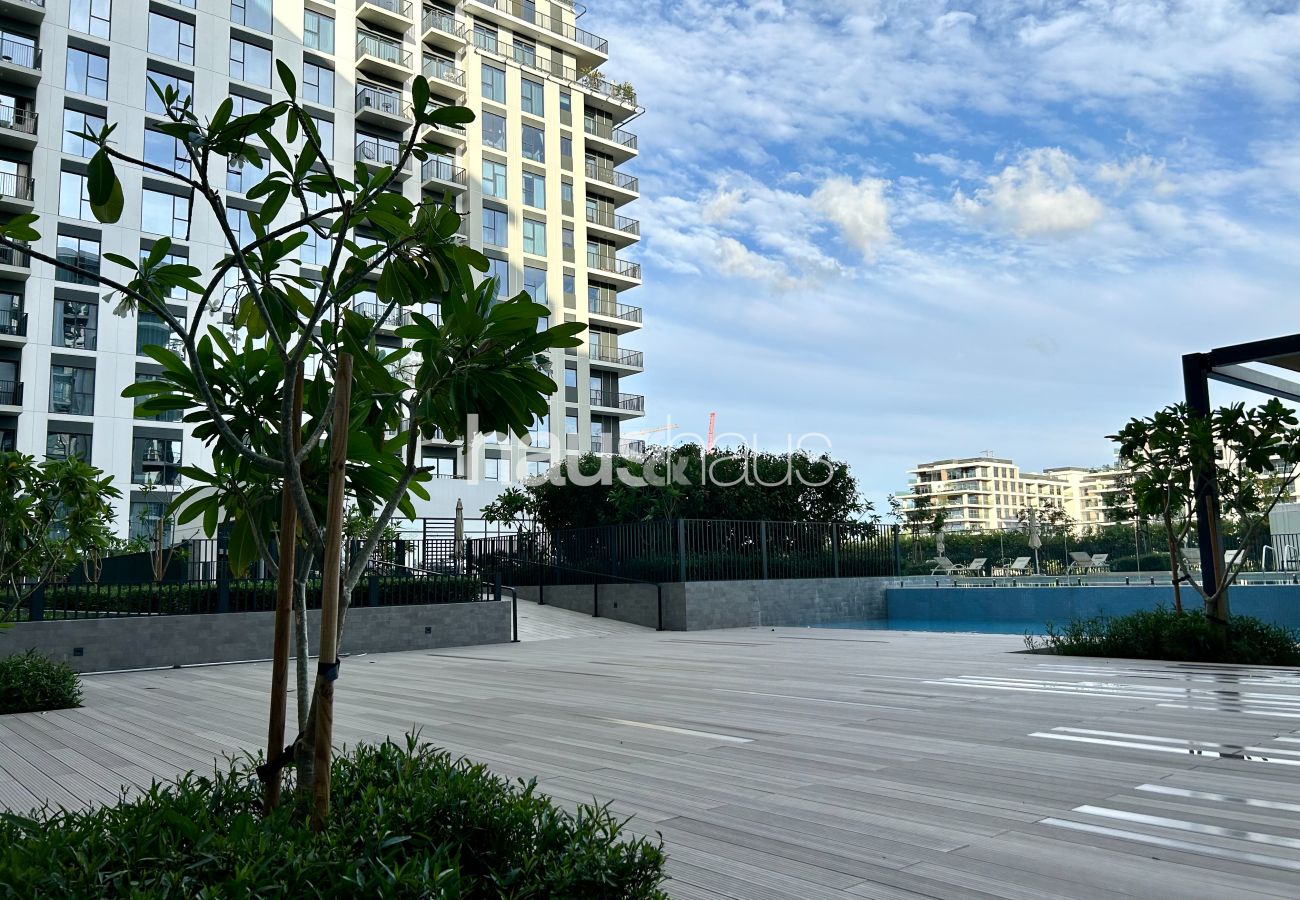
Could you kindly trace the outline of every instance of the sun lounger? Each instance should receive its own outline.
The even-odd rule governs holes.
[[[1086,552],[1074,551],[1069,554],[1071,560],[1067,568],[1067,574],[1073,574],[1086,573],[1091,571],[1093,567],[1093,560],[1092,555]]]
[[[1025,575],[1030,574],[1031,557],[1017,557],[1011,564],[998,567],[994,570],[994,575],[1010,576]]]
[[[1095,571],[1102,572],[1110,572],[1110,567],[1108,560],[1108,553],[1101,553],[1099,554],[1094,554],[1092,558],[1092,567]]]
[[[960,565],[953,562],[945,556],[939,556],[928,561],[933,565],[930,575],[939,574],[949,575],[960,574],[965,571],[965,566]]]
[[[987,558],[975,558],[968,564],[964,566],[964,574],[971,577],[979,577],[984,576]]]

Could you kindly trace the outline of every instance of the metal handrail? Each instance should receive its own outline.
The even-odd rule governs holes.
[[[636,411],[644,411],[644,396],[592,389],[590,393],[590,405]]]
[[[6,39],[0,39],[0,56],[3,60],[29,69],[38,70],[42,69],[42,52],[41,48]]]
[[[0,404],[17,406],[22,404],[23,396],[23,382],[19,381],[0,381]]]
[[[370,87],[363,84],[358,84],[356,94],[356,111],[359,112],[368,107],[408,118],[413,118],[410,104],[405,102],[401,95]]]
[[[29,176],[18,175],[10,173],[0,173],[0,195],[12,197],[18,199],[31,201],[34,196],[34,179]]]
[[[640,264],[630,261],[589,251],[588,256],[588,267],[639,280],[641,276]]]
[[[422,164],[421,171],[422,180],[427,181],[436,179],[446,182],[451,182],[461,185],[467,185],[467,174],[465,169],[454,165],[444,158],[434,156],[428,159]]]
[[[464,72],[451,63],[439,57],[425,55],[423,62],[423,74],[428,78],[434,78],[463,87],[465,82]]]
[[[30,268],[30,254],[25,250],[21,250],[7,246],[0,246],[0,264],[23,268]]]
[[[0,108],[0,126],[12,130],[33,135],[37,134],[38,113],[34,110],[12,107],[7,108]],[[5,116],[6,111],[9,115]]]
[[[402,0],[357,0],[357,6],[358,8],[366,3],[376,6],[394,13],[405,18],[411,18],[412,6],[412,2],[402,2]]]
[[[637,149],[637,135],[626,130],[588,119],[584,119],[584,133],[615,143],[633,150]]]
[[[423,30],[438,30],[456,37],[465,39],[465,25],[458,22],[455,17],[441,10],[426,7],[423,14],[422,23]]]
[[[355,151],[355,159],[361,162],[374,163],[378,165],[396,166],[401,156],[400,151],[395,147],[380,143],[374,140],[363,140],[357,140]],[[409,156],[402,165],[402,171],[408,171],[411,166]]]
[[[9,309],[5,315],[0,315],[0,333],[18,336],[26,336],[27,330],[28,314],[19,310]]]
[[[642,308],[635,306],[609,301],[589,300],[589,312],[608,317],[621,319],[627,321],[642,322]]]
[[[600,361],[635,367],[643,367],[644,352],[614,347],[610,347],[597,343],[591,343],[589,347],[589,358]]]
[[[377,321],[387,308],[387,304],[382,304],[366,301],[353,304],[352,308],[355,312]],[[412,321],[409,311],[399,306],[395,306],[389,314],[382,327],[393,328],[408,324]]]

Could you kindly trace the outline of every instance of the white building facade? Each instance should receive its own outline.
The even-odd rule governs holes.
[[[551,308],[551,321],[582,321],[590,326],[583,349],[553,354],[552,373],[561,388],[517,463],[519,472],[539,475],[569,452],[616,451],[623,422],[643,414],[643,397],[625,390],[624,379],[643,371],[642,354],[632,349],[643,315],[623,296],[641,283],[640,265],[625,257],[641,230],[624,208],[639,196],[639,183],[621,168],[637,156],[637,137],[623,127],[640,112],[633,88],[604,76],[608,42],[577,25],[580,14],[569,2],[336,0],[0,0],[0,218],[35,211],[42,237],[36,249],[96,270],[106,252],[137,258],[163,236],[173,239],[173,254],[208,272],[226,253],[218,224],[172,181],[119,165],[126,201],[120,223],[106,228],[95,221],[84,192],[89,148],[66,132],[117,124],[114,140],[121,151],[179,171],[191,166],[173,140],[151,129],[163,116],[149,79],[191,94],[201,120],[229,95],[238,115],[283,98],[273,61],[288,63],[337,168],[390,163],[410,130],[409,99],[413,77],[425,74],[438,102],[469,106],[477,120],[461,132],[446,133],[444,153],[403,173],[402,191],[411,199],[452,197],[465,217],[464,238],[487,255],[505,293],[524,291]],[[141,530],[180,486],[179,465],[204,463],[204,451],[175,416],[141,419],[120,390],[159,371],[140,348],[167,342],[167,330],[147,315],[115,316],[101,289],[19,252],[0,250],[0,445],[39,457],[79,454],[112,475],[123,495],[118,522],[123,532]],[[423,452],[441,476],[423,515],[449,515],[459,497],[470,515],[494,496],[512,468],[505,449],[489,441],[467,458],[462,448],[434,439]],[[232,217],[257,205],[243,196],[260,170],[208,173],[225,191]],[[182,293],[171,299],[176,312],[188,315],[195,299]],[[302,248],[303,274],[310,277],[316,261]]]

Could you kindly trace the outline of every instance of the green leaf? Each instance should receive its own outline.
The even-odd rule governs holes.
[[[104,206],[109,200],[113,191],[113,187],[117,180],[112,161],[106,150],[100,148],[92,157],[88,165],[87,180],[87,194],[91,205]]]
[[[124,196],[121,182],[114,179],[108,202],[102,205],[91,204],[92,213],[101,224],[115,224],[120,220],[124,205]]]
[[[231,527],[228,547],[229,563],[233,573],[238,577],[243,577],[252,564],[258,560],[259,554],[251,523],[247,514],[235,519]]]
[[[296,79],[291,69],[283,60],[277,59],[276,64],[277,73],[279,77],[280,81],[286,92],[291,98],[296,96]]]

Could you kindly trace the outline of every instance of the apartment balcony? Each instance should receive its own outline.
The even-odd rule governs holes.
[[[381,126],[401,132],[415,124],[411,106],[399,95],[362,84],[357,86],[355,107],[357,120]]]
[[[39,83],[42,75],[42,52],[40,48],[20,42],[0,32],[0,83],[7,81],[23,84],[32,85]]]
[[[599,390],[590,390],[590,404],[593,412],[627,418],[639,416],[644,414],[644,396]]]
[[[0,16],[14,20],[32,23],[41,23],[45,16],[45,0],[0,0]]]
[[[23,400],[23,381],[0,381],[0,413],[16,413],[21,412]]]
[[[638,143],[637,136],[629,131],[600,122],[584,120],[584,132],[589,142],[597,144],[612,154],[619,163],[632,159],[638,154]]]
[[[588,269],[602,273],[602,279],[612,282],[621,290],[641,285],[641,269],[640,264],[619,258],[615,256],[592,252],[588,252],[587,257]]]
[[[14,147],[31,151],[37,144],[37,133],[38,115],[34,110],[5,107],[0,107],[0,145]]]
[[[415,5],[409,0],[358,0],[356,7],[356,17],[359,21],[396,32],[404,32],[414,25]]]
[[[585,173],[588,180],[596,182],[601,186],[601,192],[606,193],[622,204],[639,198],[639,180],[635,177],[619,171],[612,167],[601,165],[588,161],[585,166]]]
[[[461,98],[465,92],[465,73],[453,64],[439,57],[425,56],[423,63],[423,75],[431,81],[449,87],[452,93]]]
[[[405,180],[414,172],[410,156],[398,167],[400,154],[397,148],[388,144],[382,144],[373,140],[359,139],[356,145],[354,154],[356,161],[364,164],[373,171],[385,167],[396,167],[398,180]]]
[[[620,442],[619,451],[621,455],[632,457],[639,457],[644,455],[646,451],[646,441],[639,439]]]
[[[458,125],[439,125],[434,129],[422,135],[422,136],[449,148],[463,147],[467,140],[467,132],[464,126]],[[450,104],[435,104],[442,107]]]
[[[28,313],[11,309],[0,311],[0,345],[15,346],[21,346],[27,343]]]
[[[437,193],[459,193],[465,191],[467,187],[467,174],[466,170],[453,164],[445,158],[431,157],[421,165],[421,176],[424,189]]]
[[[18,250],[5,246],[0,246],[0,277],[23,280],[27,279],[31,273],[29,253],[24,250]]]
[[[611,329],[616,333],[621,334],[640,328],[642,324],[642,308],[635,306],[609,301],[589,300],[588,306],[589,318],[592,322]]]
[[[395,42],[362,32],[358,37],[356,56],[356,66],[359,71],[401,82],[413,77],[413,53]]]
[[[630,374],[644,370],[644,352],[592,343],[589,346],[589,357],[592,366],[610,369]]]
[[[423,13],[422,22],[422,39],[424,44],[456,52],[464,48],[468,43],[466,25],[455,17],[441,10],[426,8]]]
[[[30,212],[34,207],[34,180],[28,176],[0,173],[0,210],[12,212]]]
[[[573,54],[580,66],[597,66],[608,60],[608,41],[604,38],[565,22],[561,19],[537,12],[533,3],[519,0],[473,0],[472,13],[478,17],[499,22],[513,33],[530,36],[546,44],[562,46],[565,51]]]
[[[388,330],[392,330],[412,322],[410,311],[400,306],[395,306],[388,315],[381,328]],[[353,304],[352,309],[359,314],[375,320],[382,316],[388,305],[371,301],[364,301]]]
[[[586,219],[588,226],[588,232],[613,242],[620,249],[636,242],[640,239],[640,225],[639,221],[604,210],[587,208]]]

